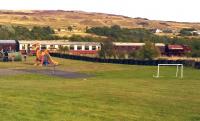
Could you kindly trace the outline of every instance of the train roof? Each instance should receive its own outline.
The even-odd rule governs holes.
[[[96,42],[70,42],[66,40],[48,40],[46,41],[19,41],[20,44],[31,44],[38,43],[42,45],[44,44],[45,45],[100,45],[100,43]]]
[[[0,44],[15,44],[16,42],[16,40],[0,40]]]
[[[144,43],[129,43],[117,42],[112,43],[117,46],[142,46],[146,44]]]
[[[168,45],[168,48],[172,50],[183,50],[184,49],[182,45]]]
[[[97,45],[100,45],[100,42],[71,42],[67,40],[50,40],[36,41],[38,40],[32,41],[24,40],[20,40],[19,43],[22,44],[31,44],[38,43],[42,45],[44,44],[45,45],[95,45],[93,46]],[[116,46],[143,46],[146,44],[144,43],[132,43],[130,42],[131,43],[126,42],[128,43],[120,42],[114,42],[113,44]],[[155,43],[156,46],[159,46],[162,47],[166,45],[163,43]]]
[[[144,46],[146,44],[144,43],[129,43],[117,42],[112,43],[117,46]],[[163,43],[155,43],[156,46],[165,46],[165,44]]]

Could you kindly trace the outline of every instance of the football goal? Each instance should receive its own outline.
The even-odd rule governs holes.
[[[183,64],[158,64],[157,71],[157,75],[153,77],[159,78],[160,76],[160,67],[163,66],[176,66],[176,71],[175,76],[178,77],[183,78]],[[180,73],[179,71],[180,68]]]

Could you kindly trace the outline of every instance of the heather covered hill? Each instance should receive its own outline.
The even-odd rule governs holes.
[[[150,29],[154,28],[163,29],[179,30],[182,28],[191,28],[200,29],[200,23],[194,23],[178,22],[166,21],[150,20],[143,18],[132,18],[124,16],[108,14],[100,13],[91,13],[80,11],[65,11],[59,10],[55,11],[51,10],[39,11],[30,11],[32,10],[24,11],[16,11],[6,10],[8,11],[3,10],[5,11],[0,11],[0,24],[7,24],[20,25],[28,27],[37,26],[50,26],[54,28],[65,28],[69,26],[73,26],[77,29],[75,30],[84,31],[86,27],[105,26],[120,25],[121,27],[132,28],[145,28]]]

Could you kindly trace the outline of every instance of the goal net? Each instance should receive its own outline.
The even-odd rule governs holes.
[[[157,72],[156,76],[153,77],[159,78],[160,76],[160,67],[163,66],[176,66],[176,71],[175,76],[178,77],[183,78],[183,64],[158,64],[157,71]]]

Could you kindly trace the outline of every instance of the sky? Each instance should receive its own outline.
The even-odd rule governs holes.
[[[3,10],[77,10],[89,12],[94,12],[107,13],[127,16],[135,18],[136,17],[149,18],[147,19],[156,20],[176,21],[185,22],[200,22],[200,1],[198,0],[0,0],[0,9]]]

